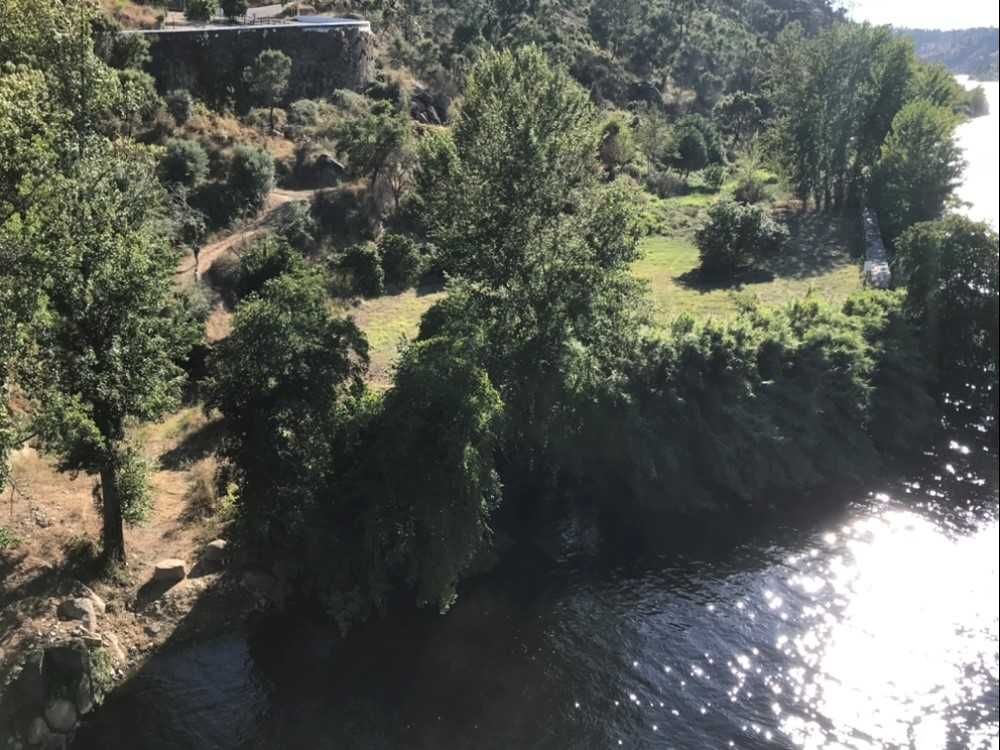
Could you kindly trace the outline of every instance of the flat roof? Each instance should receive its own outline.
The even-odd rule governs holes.
[[[287,22],[256,23],[246,24],[214,24],[171,26],[155,29],[141,29],[121,30],[121,34],[156,35],[170,33],[187,33],[207,31],[236,31],[278,29],[298,29],[309,30],[319,28],[352,27],[370,31],[370,22],[365,20],[335,17],[309,16],[301,16]]]

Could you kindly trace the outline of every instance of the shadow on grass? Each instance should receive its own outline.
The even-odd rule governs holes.
[[[160,458],[161,467],[168,470],[183,470],[192,464],[213,454],[221,439],[223,426],[221,420],[213,420],[203,425],[185,437],[178,445],[162,454]]]
[[[775,273],[763,268],[754,268],[744,269],[731,278],[705,276],[698,267],[674,277],[674,281],[681,287],[704,294],[724,290],[738,290],[742,285],[767,283],[775,280]]]

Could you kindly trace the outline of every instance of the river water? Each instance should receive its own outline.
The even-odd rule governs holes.
[[[799,507],[750,523],[653,533],[645,553],[630,553],[622,542],[608,543],[584,519],[568,520],[546,542],[524,548],[494,573],[472,584],[447,616],[408,613],[383,618],[342,641],[314,623],[276,621],[156,655],[142,672],[115,693],[79,736],[75,749],[230,750],[381,749],[429,750],[795,748],[850,750],[996,750],[1000,745],[1000,633],[997,444],[990,418],[970,425],[945,424],[941,439],[926,448],[919,469],[899,470],[864,489],[834,498],[803,498]],[[964,125],[960,136],[973,166],[962,195],[975,217],[997,221],[997,85],[991,84],[991,117]],[[950,414],[968,413],[968,405],[955,401]]]

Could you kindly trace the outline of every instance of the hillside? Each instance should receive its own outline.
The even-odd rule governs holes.
[[[954,73],[968,75],[978,80],[998,81],[998,43],[1000,39],[997,28],[976,28],[970,29],[947,31],[935,30],[899,29],[898,32],[912,39],[919,57],[928,62],[943,64]]]

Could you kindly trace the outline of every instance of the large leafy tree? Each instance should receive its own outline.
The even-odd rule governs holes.
[[[964,166],[961,149],[953,136],[957,118],[948,110],[923,100],[918,100],[905,106],[892,121],[892,128],[881,149],[880,157],[875,167],[874,192],[875,203],[879,210],[882,230],[887,237],[894,238],[912,224],[939,218],[958,183]]]
[[[549,445],[560,438],[554,426],[572,411],[567,382],[582,364],[613,379],[619,361],[628,352],[636,328],[638,288],[629,273],[629,265],[638,255],[633,196],[622,183],[603,184],[599,159],[599,121],[586,93],[561,70],[550,65],[538,48],[491,54],[478,63],[469,78],[462,115],[454,129],[454,149],[440,148],[434,153],[445,156],[455,177],[445,196],[434,198],[430,234],[442,251],[445,267],[455,275],[449,302],[435,314],[444,320],[440,333],[477,342],[485,369],[506,403],[512,461],[536,476]]]
[[[193,321],[181,314],[172,288],[177,256],[171,251],[158,210],[163,200],[151,158],[138,148],[122,152],[120,146],[78,164],[63,185],[65,200],[47,215],[43,231],[44,246],[58,252],[58,260],[50,264],[44,287],[44,312],[34,322],[31,357],[23,363],[18,377],[30,397],[35,427],[43,444],[59,456],[62,469],[99,474],[104,552],[109,561],[124,562],[123,511],[133,499],[123,491],[142,487],[122,479],[134,475],[134,458],[127,444],[127,428],[135,422],[157,419],[177,405],[185,375],[179,364],[200,334]]]

